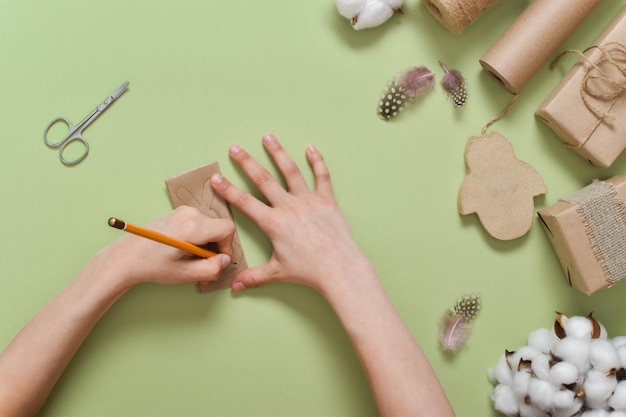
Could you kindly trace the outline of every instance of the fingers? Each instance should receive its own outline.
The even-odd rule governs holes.
[[[197,229],[197,237],[191,238],[189,242],[199,245],[203,245],[209,243],[215,243],[217,246],[217,252],[233,256],[233,250],[232,245],[235,232],[235,223],[229,219],[215,219],[202,215],[202,219],[199,223]]]
[[[230,156],[235,161],[269,201],[274,205],[281,197],[286,196],[286,192],[273,176],[246,152],[238,146],[232,146],[230,150]],[[299,168],[273,134],[265,134],[262,139],[264,147],[277,165],[287,185],[289,192],[296,195],[309,190],[308,186]],[[307,158],[311,164],[316,178],[316,189],[325,192],[331,192],[330,175],[322,156],[313,146],[308,146],[307,151]]]
[[[263,144],[266,150],[270,155],[279,169],[287,185],[289,191],[295,194],[297,194],[302,191],[309,191],[308,186],[297,165],[284,149],[274,135],[270,134],[267,134],[262,137]]]
[[[231,263],[231,257],[226,254],[219,254],[207,259],[199,259],[187,262],[180,266],[181,281],[192,283],[200,282],[204,284],[217,280],[224,269],[228,267]]]
[[[279,200],[287,194],[281,184],[279,184],[269,171],[261,165],[244,150],[237,145],[233,145],[229,150],[230,156],[235,162],[244,172],[263,194],[272,204]]]
[[[306,156],[313,170],[315,178],[315,186],[316,190],[326,194],[333,194],[330,175],[330,173],[322,156],[319,152],[312,144],[306,150]]]
[[[273,268],[270,267],[270,263],[269,262],[263,265],[247,269],[238,274],[233,281],[231,285],[232,290],[236,292],[240,292],[250,288],[255,288],[270,283],[278,281],[274,272],[273,274]]]
[[[245,191],[241,190],[234,186],[226,179],[218,174],[216,174],[211,177],[211,183],[215,191],[220,195],[234,207],[243,213],[247,217],[257,224],[259,224],[259,220],[268,214],[269,214],[269,207]]]

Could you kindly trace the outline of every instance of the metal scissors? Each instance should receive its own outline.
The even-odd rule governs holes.
[[[73,125],[66,117],[58,117],[52,120],[45,129],[43,135],[44,142],[49,146],[55,148],[59,147],[59,158],[64,165],[74,165],[82,161],[87,155],[89,151],[89,144],[82,135],[83,130],[87,127],[99,116],[105,111],[107,107],[123,93],[127,88],[130,82],[125,82],[87,115],[79,124]],[[52,126],[59,123],[67,125],[68,131],[66,135],[60,140],[56,142],[51,142],[48,138],[48,133]],[[70,144],[77,141],[81,142],[84,147],[83,153],[75,159],[69,160],[64,157],[65,148]]]

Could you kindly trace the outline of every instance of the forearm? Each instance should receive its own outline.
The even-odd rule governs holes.
[[[367,374],[381,416],[424,416],[431,417],[440,416],[453,417],[454,413],[440,384],[426,357],[390,301],[372,267],[366,261],[359,262],[348,278],[343,280],[330,291],[324,294],[340,319],[357,352]]]
[[[102,316],[126,290],[120,287],[116,287],[108,269],[99,263],[101,258],[96,257],[78,276],[40,311],[19,333],[0,355],[0,415],[7,416],[17,415],[24,416],[35,415],[45,401],[56,382],[90,331]]]

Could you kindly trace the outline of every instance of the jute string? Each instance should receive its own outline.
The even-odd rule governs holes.
[[[573,50],[566,50],[556,57],[550,66],[551,71],[564,55],[575,54],[582,58],[588,65],[580,86],[580,95],[585,105],[598,119],[584,141],[574,147],[582,147],[587,143],[601,124],[607,119],[614,119],[612,112],[613,107],[622,94],[626,91],[626,47],[620,43],[610,42],[601,46],[593,45],[583,51]],[[600,50],[600,58],[595,61],[590,60],[584,53],[593,50]],[[608,102],[608,106],[603,109],[599,108],[592,102],[592,98],[598,100]],[[612,67],[618,72],[620,78],[614,78],[607,73],[607,69]]]
[[[459,33],[470,24],[490,7],[499,0],[423,0],[424,4],[431,12],[446,28],[455,33]]]
[[[604,272],[606,281],[611,284],[626,278],[626,201],[618,197],[615,186],[609,182],[594,180],[590,185],[568,196],[560,199],[576,206],[577,212],[581,218],[592,247],[594,255],[600,264]]]
[[[521,92],[516,94],[503,110],[502,112],[495,116],[484,124],[481,131],[481,134],[484,135],[490,125],[503,118],[509,112],[520,97],[522,93]]]

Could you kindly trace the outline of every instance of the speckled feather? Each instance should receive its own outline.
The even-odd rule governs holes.
[[[452,100],[455,107],[461,107],[467,102],[467,91],[464,78],[459,71],[447,68],[441,61],[439,63],[444,71],[444,75],[441,81],[441,86]]]
[[[446,311],[440,319],[439,328],[439,337],[441,345],[446,350],[456,352],[469,337],[472,322],[477,316],[481,308],[480,295],[465,295],[456,301],[454,308]]]
[[[378,114],[380,118],[386,121],[391,119],[399,115],[406,105],[411,103],[434,88],[435,82],[434,74],[426,67],[420,66],[418,67],[410,67],[396,76],[386,87],[378,104]]]

